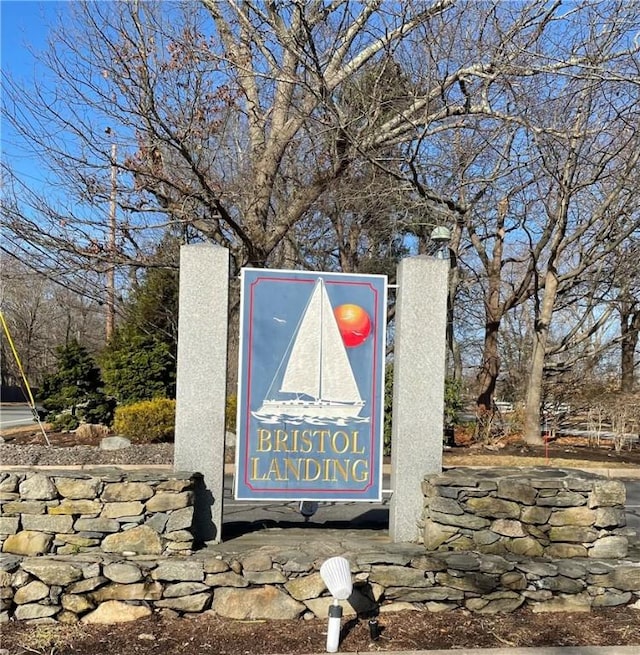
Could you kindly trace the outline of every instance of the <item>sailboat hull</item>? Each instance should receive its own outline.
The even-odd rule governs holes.
[[[327,419],[353,418],[358,416],[364,405],[364,401],[348,402],[330,401],[316,400],[318,401],[290,400],[265,400],[259,410],[259,414],[264,415],[308,417]]]

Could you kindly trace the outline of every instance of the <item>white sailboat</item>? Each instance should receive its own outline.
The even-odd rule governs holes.
[[[277,394],[273,392],[279,377],[277,373],[258,413],[264,415],[304,417],[326,419],[343,419],[357,417],[365,404],[360,394],[323,280],[318,278],[296,331],[278,370],[287,362]]]

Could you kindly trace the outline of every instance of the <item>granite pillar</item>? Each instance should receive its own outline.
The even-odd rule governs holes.
[[[180,256],[179,309],[174,469],[198,472],[203,475],[201,483],[195,490],[193,531],[196,542],[221,541],[224,479],[224,458],[227,352],[229,267],[229,252],[224,248],[209,244],[183,245]]]
[[[421,482],[426,474],[441,472],[442,463],[447,297],[449,260],[425,256],[403,259],[398,268],[398,290],[396,303],[391,473],[390,536],[394,542],[412,542],[417,540],[419,535],[417,520],[423,509]]]

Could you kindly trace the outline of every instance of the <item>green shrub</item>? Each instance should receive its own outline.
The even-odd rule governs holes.
[[[175,427],[175,411],[176,403],[174,399],[158,398],[153,400],[144,401],[116,408],[114,420],[114,429],[116,433],[139,443],[148,443],[169,440],[173,438]]]
[[[464,407],[462,395],[462,385],[460,381],[453,378],[445,378],[445,384],[444,407],[444,423],[445,427],[452,427],[458,423],[460,413]]]
[[[151,255],[150,264],[163,262],[161,267],[150,266],[134,286],[122,309],[122,319],[102,353],[100,362],[106,391],[117,399],[119,404],[127,404],[161,397],[175,399],[177,346],[178,287],[178,265],[181,240],[168,232],[158,245],[155,255]],[[176,268],[164,268],[168,264]]]
[[[450,428],[458,423],[459,415],[464,406],[462,395],[462,387],[460,382],[452,378],[446,378],[444,390],[444,415],[443,420],[445,429]],[[393,396],[393,364],[387,364],[385,374],[384,415],[384,435],[383,454],[388,457],[391,453]]]
[[[74,429],[80,422],[101,423],[107,425],[111,423],[115,401],[106,396],[102,388],[102,381],[99,369],[87,349],[75,340],[72,340],[56,349],[56,371],[44,377],[39,396],[42,405],[47,412],[46,418],[53,423],[56,429]],[[66,417],[72,414],[73,420]]]
[[[95,393],[89,395],[82,407],[78,409],[78,413],[84,422],[92,424],[97,424],[110,425],[112,421],[116,405],[116,401],[114,397],[109,397],[101,393]]]
[[[175,393],[175,376],[176,358],[169,345],[150,336],[131,334],[123,330],[118,330],[103,352],[101,358],[102,372],[107,392],[113,395],[119,403],[126,404],[161,397],[173,397]]]
[[[383,454],[388,457],[391,453],[392,416],[393,404],[393,364],[387,364],[385,372],[384,405],[384,421],[383,444]]]
[[[56,415],[52,422],[52,428],[57,431],[68,431],[75,430],[79,426],[80,422],[78,418],[74,415],[70,413],[62,413]]]

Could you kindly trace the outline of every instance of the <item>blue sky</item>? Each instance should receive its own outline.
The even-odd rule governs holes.
[[[0,30],[1,38],[0,65],[3,75],[15,81],[17,86],[25,89],[25,94],[16,96],[28,116],[29,110],[29,89],[36,81],[45,82],[51,74],[47,66],[37,61],[48,49],[52,31],[68,16],[75,0],[0,0]],[[0,132],[0,151],[2,159],[20,179],[36,193],[47,194],[49,198],[54,198],[58,192],[55,182],[55,177],[40,154],[34,154],[33,145],[16,132],[3,115]],[[7,97],[6,111],[12,111]]]
[[[47,43],[48,25],[54,23],[56,15],[59,11],[64,11],[66,2],[21,0],[0,0],[1,39],[1,61],[3,71],[19,77],[30,77],[34,71],[34,61],[31,55],[30,48],[39,51],[45,48]]]
[[[31,81],[39,75],[38,64],[33,55],[46,49],[50,25],[55,24],[57,14],[66,10],[67,2],[35,0],[0,0],[0,31],[1,39],[0,62],[3,73],[28,87]],[[1,133],[3,157],[20,157],[24,163],[19,140],[7,122],[3,120]]]

